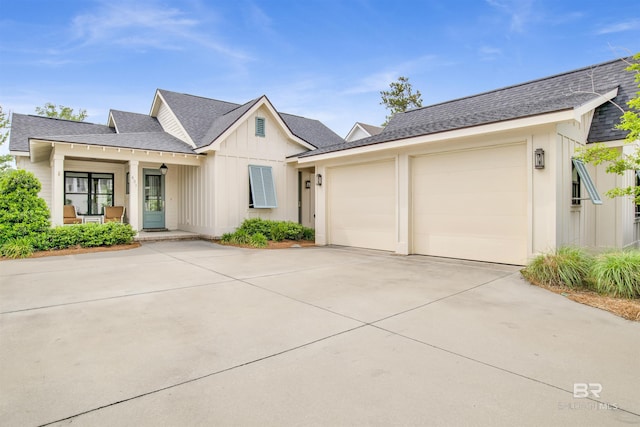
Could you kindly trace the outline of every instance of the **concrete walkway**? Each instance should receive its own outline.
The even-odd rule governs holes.
[[[336,248],[304,248],[265,251],[225,247],[202,241],[151,242],[133,250],[0,262],[0,426],[64,425],[111,426],[272,425],[461,425],[548,426],[627,425],[640,423],[639,381],[640,325],[526,284],[515,267],[414,256],[404,257],[370,251]]]

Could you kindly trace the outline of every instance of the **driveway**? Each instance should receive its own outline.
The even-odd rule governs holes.
[[[404,257],[372,251],[318,247],[267,251],[224,247],[201,241],[147,243],[133,250],[0,262],[0,426],[58,425],[118,426],[201,425],[577,425],[624,425],[640,423],[639,359],[640,325],[526,284],[520,277],[517,267],[415,256]]]

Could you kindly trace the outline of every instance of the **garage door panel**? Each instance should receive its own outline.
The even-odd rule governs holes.
[[[526,144],[507,145],[469,151],[445,153],[420,157],[412,159],[412,220],[413,251],[420,254],[519,264],[526,262],[527,205]]]
[[[395,250],[396,196],[395,159],[388,161],[331,168],[327,170],[328,179],[327,186],[329,209],[328,227],[329,231],[329,242],[333,244],[385,250]]]

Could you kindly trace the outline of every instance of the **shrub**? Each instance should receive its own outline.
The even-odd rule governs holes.
[[[86,247],[109,246],[121,244],[128,244],[132,242],[135,232],[129,224],[115,223],[100,224],[91,223],[84,224],[61,226],[49,229],[34,239],[34,245],[36,249],[41,250],[63,249],[77,246]]]
[[[34,251],[33,243],[31,239],[27,237],[22,237],[18,238],[13,238],[5,242],[0,249],[0,255],[10,258],[23,258],[31,256]]]
[[[266,247],[268,243],[268,238],[267,240],[266,236],[261,233],[256,233],[251,236],[250,241],[251,246],[258,247],[256,248],[261,248]]]
[[[522,271],[522,275],[528,280],[538,284],[554,286],[559,286],[563,285],[573,288],[585,286],[585,280],[589,273],[593,258],[582,249],[574,247],[560,247],[555,252],[538,255]]]
[[[238,244],[249,244],[251,240],[251,237],[246,230],[238,229],[234,234],[233,232],[231,243]]]
[[[640,251],[636,250],[630,251],[620,251],[602,254],[596,257],[595,261],[592,266],[589,279],[595,289],[599,292],[626,298],[640,298]]]
[[[313,241],[315,240],[315,230],[311,228],[305,227],[303,227],[303,233],[302,240]]]
[[[286,231],[287,229],[285,223],[281,222],[274,222],[271,226],[270,230],[271,240],[279,242],[284,240],[286,237]]]
[[[246,231],[249,235],[253,235],[257,233],[261,233],[262,234],[269,239],[271,238],[270,232],[272,225],[273,221],[268,220],[264,220],[260,218],[251,218],[243,221],[242,225],[237,229]]]
[[[14,238],[29,237],[35,237],[40,233],[44,232],[50,227],[49,216],[49,211],[45,201],[37,195],[42,187],[40,183],[33,173],[22,170],[12,170],[2,175],[0,179],[0,245]]]

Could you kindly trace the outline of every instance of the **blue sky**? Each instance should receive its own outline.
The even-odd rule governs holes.
[[[266,94],[278,110],[318,119],[344,137],[356,120],[379,125],[387,115],[378,94],[400,75],[408,76],[415,89],[422,91],[424,106],[590,65],[640,51],[640,1],[504,0],[448,1],[302,0],[245,1],[63,0],[57,1],[3,0],[0,21],[0,103],[5,111],[33,114],[36,106],[49,102],[88,110],[90,122],[105,123],[110,108],[148,114],[156,87],[240,103]]]

